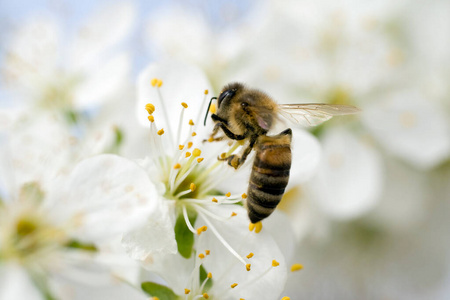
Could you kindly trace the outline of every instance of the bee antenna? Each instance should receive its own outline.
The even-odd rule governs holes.
[[[204,126],[206,126],[206,122],[209,111],[212,101],[213,100],[218,98],[216,97],[212,97],[210,100],[206,113],[204,121]]]

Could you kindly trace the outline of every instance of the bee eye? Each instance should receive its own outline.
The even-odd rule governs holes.
[[[237,89],[229,89],[231,90],[227,90],[221,93],[218,100],[218,105],[220,108],[222,101],[229,99],[235,94],[236,90]]]
[[[244,108],[248,106],[249,104],[246,102],[241,102],[241,106]]]

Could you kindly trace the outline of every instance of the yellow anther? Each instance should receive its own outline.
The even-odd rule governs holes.
[[[214,199],[213,197],[212,202],[218,203],[218,201],[215,197]]]
[[[303,269],[303,265],[301,264],[300,264],[296,263],[298,264],[293,264],[291,267],[291,272],[299,271],[299,270]]]
[[[145,105],[145,108],[150,115],[155,111],[155,108],[153,104],[149,103]]]
[[[249,223],[249,231],[253,231],[255,228],[255,224],[253,223]]]
[[[210,113],[214,113],[212,114],[216,113],[216,111],[217,109],[215,104],[213,103],[212,105],[211,103],[210,110],[209,109]]]
[[[193,137],[197,135],[196,132],[192,132],[192,135]]]
[[[220,158],[224,159],[226,157],[226,153],[221,153],[220,156]]]
[[[161,300],[159,298],[155,296],[156,297],[152,297],[152,300]]]
[[[197,161],[199,163],[203,161],[205,159],[203,158],[198,158]]]
[[[154,121],[154,116],[153,115],[149,115],[148,118],[149,121],[153,123]]]
[[[262,229],[262,222],[257,222],[255,225],[255,233],[259,233]]]
[[[243,193],[242,196],[243,199],[246,199],[247,198],[247,194],[245,193]]]
[[[206,231],[207,230],[207,226],[201,226],[203,227],[199,227],[197,230],[197,234],[200,235],[201,233]]]
[[[209,142],[213,142],[214,140],[213,136],[212,138],[211,136],[210,139],[209,137],[207,141]]]
[[[181,104],[184,108],[188,108],[188,105],[184,102],[181,103]]]
[[[207,95],[209,93],[208,89],[205,89],[204,94]]]
[[[194,157],[199,157],[201,154],[201,150],[197,148],[195,148],[192,153]]]
[[[281,299],[282,300],[290,300],[290,297],[286,296]]]
[[[254,255],[251,251],[246,257],[249,259],[253,257]]]
[[[239,300],[246,300],[244,298],[240,298]]]
[[[208,255],[210,255],[210,250],[205,250],[205,254]]]
[[[189,121],[189,125],[193,126],[194,124],[193,120],[191,118]]]
[[[180,169],[181,167],[182,166],[178,163],[174,165],[174,169]]]
[[[275,260],[272,261],[272,266],[275,267],[279,266],[279,262],[278,262]]]
[[[157,78],[153,78],[151,81],[151,85],[154,87],[157,85],[158,81],[158,79]]]
[[[186,289],[186,287],[184,291],[185,291],[185,294],[189,294],[190,293],[190,289]]]
[[[237,213],[233,212],[231,213],[231,217],[233,217],[237,215]]]
[[[179,145],[179,150],[183,150],[184,149],[184,145]]]
[[[208,299],[209,297],[210,296],[206,293],[205,292],[202,296],[204,297],[202,298]]]
[[[231,196],[231,193],[229,192],[224,196],[229,197]]]
[[[193,183],[191,183],[190,186],[190,190],[193,191],[196,189],[196,185]]]
[[[233,283],[231,286],[231,288],[235,288],[238,284],[237,283]]]
[[[251,264],[246,264],[246,270],[249,271],[250,271],[251,267]]]
[[[187,158],[191,156],[191,153],[190,152],[186,152],[185,157]]]
[[[158,78],[156,85],[158,86],[156,87],[161,87],[163,83],[163,81],[159,79]]]
[[[202,253],[201,253],[197,256],[201,259],[204,259],[205,257],[206,256]]]
[[[188,142],[188,146],[187,146],[189,150],[193,145],[193,142]]]
[[[210,271],[207,275],[207,278],[211,279],[212,278],[212,274]]]
[[[156,133],[161,136],[162,135],[164,134],[164,129],[162,128]]]

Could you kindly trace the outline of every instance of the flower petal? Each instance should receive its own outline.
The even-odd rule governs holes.
[[[52,205],[51,209],[55,214],[55,218],[61,222],[69,220],[78,220],[79,226],[74,233],[81,240],[97,241],[127,232],[141,226],[156,209],[159,204],[159,197],[155,187],[148,177],[145,171],[132,161],[113,155],[105,154],[86,159],[79,163],[72,172],[62,188],[53,190],[49,196],[48,205]]]
[[[0,267],[0,299],[16,299],[39,300],[45,300],[44,296],[36,287],[24,269],[21,268],[17,265],[10,264],[8,265],[2,264]]]

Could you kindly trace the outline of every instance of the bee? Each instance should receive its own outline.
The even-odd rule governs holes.
[[[238,169],[246,160],[251,151],[255,149],[255,156],[249,181],[246,204],[249,218],[252,223],[256,223],[268,217],[280,202],[288,183],[291,166],[292,155],[291,150],[292,130],[289,128],[276,135],[268,135],[269,131],[273,128],[276,121],[282,117],[294,125],[307,126],[315,126],[337,115],[344,115],[357,113],[359,109],[355,107],[346,105],[314,104],[278,104],[264,92],[248,88],[242,84],[235,82],[227,85],[223,88],[218,98],[214,97],[210,101],[205,118],[205,125],[212,100],[217,99],[217,113],[210,115],[215,125],[208,141],[219,141],[226,137],[233,140],[248,142],[240,156],[235,154],[217,158],[226,162],[233,168]],[[225,136],[216,137],[220,129]]]

